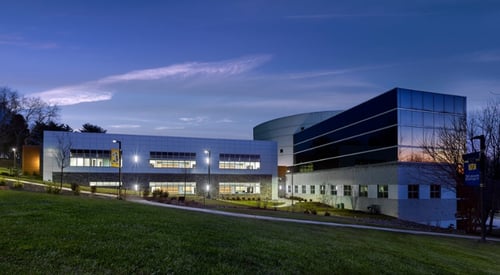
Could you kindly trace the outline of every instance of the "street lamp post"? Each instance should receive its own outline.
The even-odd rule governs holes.
[[[113,140],[113,143],[118,143],[119,148],[118,155],[118,193],[118,199],[121,199],[121,191],[122,175],[121,171],[122,155],[122,142],[119,140],[115,140],[117,139]]]
[[[211,151],[209,150],[205,150],[204,153],[208,155],[207,161],[208,169],[208,179],[207,194],[207,198],[210,199],[210,194],[211,176]]]
[[[485,238],[486,232],[485,228],[486,222],[484,204],[484,192],[485,186],[486,158],[485,152],[486,148],[485,141],[485,137],[484,135],[480,135],[478,136],[474,136],[471,140],[479,139],[480,141],[480,164],[481,168],[480,183],[480,208],[481,230],[481,241],[485,242],[486,236]]]
[[[16,170],[17,173],[17,162],[16,164],[17,153],[16,155],[17,150],[16,148],[12,148],[13,154],[13,174],[14,174]]]
[[[291,205],[292,211],[293,213],[294,201],[294,191],[293,174],[293,165],[292,168],[287,171],[291,173]]]

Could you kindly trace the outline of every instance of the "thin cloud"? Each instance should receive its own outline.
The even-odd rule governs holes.
[[[336,13],[314,14],[308,14],[296,15],[286,16],[285,18],[289,19],[302,20],[324,20],[340,18],[348,18],[371,17],[403,17],[418,16],[422,16],[431,15],[431,13],[416,13],[418,12],[412,13],[386,13],[383,12],[379,13]]]
[[[178,119],[181,121],[187,123],[197,123],[195,124],[201,123],[207,120],[209,118],[200,116],[198,117],[182,117]]]
[[[75,85],[61,87],[33,94],[52,104],[63,105],[72,105],[86,102],[90,102],[110,100],[113,95],[108,85],[117,84],[130,81],[144,81],[171,78],[183,78],[201,76],[220,76],[224,77],[244,73],[257,67],[270,60],[271,56],[267,55],[259,55],[218,62],[204,62],[200,63],[196,62],[186,63],[151,69],[139,70],[129,72],[124,74],[108,76],[97,80]]]
[[[132,124],[121,124],[119,125],[110,125],[111,128],[118,129],[134,129],[142,127],[140,125]]]
[[[471,57],[472,61],[479,62],[500,62],[500,50],[493,50],[491,51],[485,51],[477,52],[471,55]]]
[[[63,106],[66,105],[72,105],[82,103],[111,100],[112,96],[112,92],[104,90],[99,87],[93,83],[86,83],[78,85],[70,86],[66,86],[38,93],[33,94],[33,96],[39,97],[50,104]]]
[[[20,47],[35,49],[54,49],[59,48],[59,44],[52,42],[39,42],[27,41],[24,37],[15,35],[0,35],[0,45],[4,45]]]
[[[371,65],[349,68],[335,70],[321,71],[314,71],[298,73],[289,74],[284,77],[291,79],[301,79],[312,78],[327,77],[346,74],[358,72],[362,71],[366,71],[382,69],[389,68],[395,66],[394,64],[383,64],[379,65]]]

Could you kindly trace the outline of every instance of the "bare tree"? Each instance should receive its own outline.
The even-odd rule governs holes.
[[[421,145],[424,155],[423,159],[433,163],[432,169],[423,169],[424,176],[434,182],[443,184],[450,190],[456,192],[457,186],[463,185],[463,162],[462,155],[466,152],[467,136],[467,122],[465,116],[461,117],[457,117],[450,122],[448,126],[440,128],[433,136],[425,136]]]
[[[30,128],[31,128],[38,123],[46,123],[55,120],[58,116],[59,111],[59,107],[55,105],[50,105],[42,100],[38,97],[22,97],[21,102],[21,107],[19,112],[23,115]]]
[[[70,151],[72,146],[72,142],[67,132],[62,132],[57,136],[57,140],[58,144],[57,150],[55,153],[55,158],[57,162],[58,167],[61,169],[60,176],[60,187],[62,190],[63,178],[64,168],[68,166],[69,166],[70,156]]]
[[[471,115],[469,131],[471,136],[484,135],[486,148],[485,149],[486,160],[485,193],[484,211],[489,214],[489,231],[491,234],[494,216],[500,207],[500,100],[495,100],[489,101],[486,107],[480,110],[475,112]],[[475,152],[477,148],[472,144],[472,148]]]

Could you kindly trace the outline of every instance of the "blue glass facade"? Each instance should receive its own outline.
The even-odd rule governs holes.
[[[422,158],[420,148],[424,139],[428,137],[433,138],[438,130],[449,125],[456,117],[465,116],[466,106],[466,101],[465,97],[432,93],[399,88],[395,88],[387,92],[324,121],[294,135],[294,154],[295,172],[306,172],[359,165],[397,161],[414,161],[418,156]]]

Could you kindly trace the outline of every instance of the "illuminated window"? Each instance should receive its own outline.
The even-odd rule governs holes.
[[[260,183],[240,183],[242,182],[234,183],[229,183],[221,182],[219,186],[219,193],[222,194],[260,194]]]
[[[380,198],[388,198],[388,185],[379,185],[377,186],[378,192],[377,197]]]
[[[408,199],[418,199],[419,197],[419,186],[415,184],[411,184],[413,185],[408,185]]]
[[[291,185],[288,185],[287,187],[288,191],[286,192],[291,193]]]
[[[310,188],[310,192],[311,194],[315,194],[315,185],[311,185]]]
[[[70,149],[70,166],[77,167],[110,167],[111,165],[110,160],[111,150],[99,150],[77,149]]]
[[[250,170],[256,170],[260,169],[260,155],[232,154],[219,154],[219,168],[222,169]]]
[[[344,185],[344,196],[351,196],[352,194],[352,186],[350,185]]]
[[[320,194],[322,195],[326,194],[326,185],[320,185]]]
[[[360,185],[359,188],[359,197],[368,197],[368,185]]]
[[[193,169],[196,165],[196,153],[182,152],[150,152],[150,158],[149,162],[151,167],[156,168],[186,168]]]
[[[430,198],[437,198],[437,199],[441,198],[441,186],[437,184],[432,184],[430,187]]]
[[[149,185],[151,189],[151,193],[152,192],[156,190],[160,190],[164,192],[168,192],[170,194],[195,194],[196,188],[196,183],[194,182],[150,182]]]

